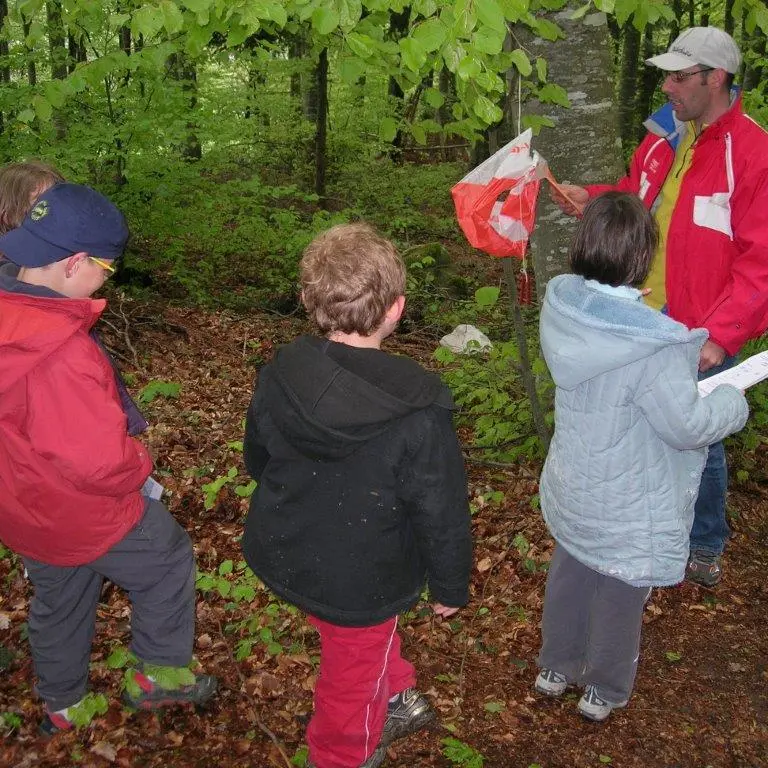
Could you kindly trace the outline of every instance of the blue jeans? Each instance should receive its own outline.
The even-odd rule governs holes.
[[[721,555],[731,532],[726,519],[726,495],[728,483],[728,474],[724,444],[720,441],[710,446],[706,463],[700,484],[699,493],[695,506],[694,519],[690,537],[690,550],[698,549]],[[736,357],[726,357],[723,363],[699,374],[699,380],[707,378],[733,366],[736,361]]]

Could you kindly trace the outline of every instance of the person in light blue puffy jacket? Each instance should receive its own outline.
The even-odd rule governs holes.
[[[556,386],[554,435],[539,483],[543,517],[556,543],[546,584],[537,692],[560,697],[571,684],[585,688],[577,707],[585,718],[601,722],[616,708],[626,706],[633,687],[638,658],[643,607],[653,586],[675,585],[684,579],[695,503],[709,445],[744,427],[749,410],[742,391],[722,384],[704,398],[696,388],[699,353],[708,336],[705,329],[692,330],[643,304],[638,286],[644,282],[656,245],[657,227],[637,196],[611,191],[589,202],[571,248],[571,273],[549,281],[540,318],[541,347]]]

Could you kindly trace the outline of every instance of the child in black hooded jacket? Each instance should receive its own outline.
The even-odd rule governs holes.
[[[273,362],[263,369],[247,416],[244,452],[247,470],[258,482],[245,527],[242,550],[250,567],[277,595],[303,609],[320,634],[321,658],[312,719],[307,732],[311,764],[319,768],[373,768],[382,764],[388,744],[423,727],[435,718],[428,701],[415,690],[415,669],[401,657],[396,615],[414,605],[427,582],[436,614],[447,617],[467,602],[472,549],[463,459],[452,422],[453,400],[439,378],[409,359],[382,352],[379,345],[395,328],[404,308],[405,268],[393,245],[364,224],[336,226],[318,237],[306,250],[301,263],[302,300],[324,337],[303,336],[278,351]]]

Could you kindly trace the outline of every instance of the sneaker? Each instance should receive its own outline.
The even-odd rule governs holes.
[[[627,701],[619,703],[611,703],[601,698],[598,694],[596,685],[590,684],[586,686],[584,693],[578,703],[578,710],[582,716],[589,720],[596,722],[602,722],[610,715],[612,710],[626,706]]]
[[[218,680],[215,676],[207,675],[198,675],[193,684],[180,686],[174,689],[162,687],[140,671],[135,671],[133,677],[140,690],[138,694],[130,693],[127,687],[123,692],[122,697],[124,704],[134,709],[155,709],[178,704],[192,704],[202,707],[215,693],[218,686]]]
[[[552,697],[559,697],[564,693],[568,685],[566,676],[551,669],[546,668],[542,668],[535,681],[534,687],[537,692],[544,695]]]
[[[686,569],[686,580],[705,587],[713,587],[720,581],[722,574],[720,564],[720,555],[706,550],[694,549],[690,554]]]
[[[38,728],[39,735],[45,738],[49,738],[60,732],[73,730],[75,726],[66,714],[67,709],[53,712],[46,707],[44,717]]]
[[[418,731],[426,727],[436,720],[436,713],[427,699],[414,688],[409,688],[399,693],[388,705],[387,717],[382,735],[379,749],[387,747],[393,742]],[[371,766],[381,765],[379,763],[375,763]],[[368,768],[367,762],[364,768]]]

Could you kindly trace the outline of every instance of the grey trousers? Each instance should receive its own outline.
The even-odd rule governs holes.
[[[537,665],[564,674],[570,683],[582,686],[594,684],[600,697],[613,704],[625,704],[632,692],[638,661],[643,609],[651,591],[649,587],[635,587],[612,577],[601,574],[583,565],[557,544],[551,561],[546,585],[542,625],[542,644]]]
[[[160,502],[148,500],[144,516],[125,537],[99,558],[85,565],[70,567],[48,565],[26,557],[22,558],[35,590],[30,604],[28,628],[34,666],[38,679],[37,691],[52,712],[78,702],[86,692],[91,645],[95,628],[96,610],[104,577],[127,591],[132,605],[132,651],[141,661],[166,666],[186,666],[192,659],[195,611],[195,562],[190,538]]]

